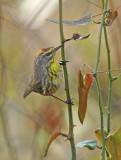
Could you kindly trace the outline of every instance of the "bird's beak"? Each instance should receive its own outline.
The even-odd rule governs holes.
[[[55,52],[64,45],[62,44],[54,48]]]

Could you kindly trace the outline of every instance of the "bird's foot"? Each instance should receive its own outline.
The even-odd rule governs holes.
[[[64,100],[65,103],[68,104],[74,105],[73,100],[72,101],[73,97],[71,100]]]
[[[66,60],[63,60],[58,63],[61,65],[66,65],[67,62],[70,62]]]

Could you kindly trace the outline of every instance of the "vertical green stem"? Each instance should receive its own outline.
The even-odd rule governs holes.
[[[73,121],[72,106],[71,104],[68,104],[68,108],[69,122],[69,138],[71,147],[72,155],[72,160],[76,160],[76,152],[74,139],[73,128],[74,126]],[[60,34],[61,44],[64,44],[64,37],[63,29],[62,18],[62,0],[59,0],[59,22]],[[64,65],[63,68],[64,72],[65,86],[66,94],[68,102],[69,101],[71,101],[71,98],[69,88],[68,73],[66,65]],[[62,60],[65,60],[65,56],[64,45],[63,46],[62,48],[61,46],[61,52]]]
[[[103,128],[104,130],[104,126],[103,111],[102,100],[100,87],[98,77],[99,76],[95,75],[95,79],[96,81],[98,94],[99,102],[100,113],[101,123],[101,128],[102,142],[102,160],[105,160],[105,137],[104,132]],[[96,70],[97,71],[100,59],[101,45],[102,30],[104,21],[104,18],[105,14],[103,14],[102,17],[100,27],[99,36],[98,47],[98,51],[96,63],[94,71],[96,74]],[[102,5],[104,8],[104,1],[102,1]]]
[[[109,75],[108,73],[109,77],[109,84],[108,95],[107,110],[107,131],[109,134],[110,130],[110,110],[111,102],[112,88],[112,84],[113,80],[110,70],[111,70],[110,63],[110,51],[108,41],[106,28],[105,24],[103,25],[104,33],[105,41],[107,52],[108,65]],[[106,0],[105,9],[106,11],[107,7],[108,0]]]
[[[110,130],[110,111],[111,101],[112,89],[112,85],[113,79],[111,75],[110,68],[110,52],[108,43],[107,34],[106,27],[104,24],[104,32],[105,40],[107,51],[108,64],[109,76],[109,84],[108,95],[107,110],[107,131],[109,134]]]
[[[108,41],[106,28],[105,24],[103,24],[104,34],[106,47],[107,51],[107,56],[108,66],[109,74],[108,72],[109,78],[109,85],[108,89],[109,87],[108,91],[108,95],[107,110],[107,133],[111,132],[110,131],[110,112],[111,102],[112,88],[112,84],[113,80],[110,70],[111,70],[110,63],[110,51]],[[105,6],[104,7],[104,11],[108,10],[107,9],[108,0],[106,0]],[[106,150],[106,154],[108,158],[109,156],[109,154]]]
[[[97,60],[95,68],[95,72],[96,72],[98,67],[100,56],[101,42],[102,28],[103,26],[104,32],[105,41],[107,52],[108,63],[109,77],[109,88],[108,95],[107,110],[107,131],[109,134],[110,130],[110,110],[111,102],[112,86],[113,78],[112,78],[110,70],[110,51],[108,41],[106,27],[104,23],[103,24],[104,20],[104,15],[105,14],[103,14],[101,23],[100,28],[99,38],[98,53]],[[101,99],[101,93],[98,80],[97,76],[96,75],[97,90],[98,88],[99,102],[100,109],[101,119],[101,126],[102,142],[102,159],[105,159],[105,138],[103,130],[103,113]],[[102,0],[103,13],[106,13],[105,12],[107,9],[108,0],[106,0],[105,4],[104,5],[104,0]]]

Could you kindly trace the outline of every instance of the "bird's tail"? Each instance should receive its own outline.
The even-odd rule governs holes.
[[[30,87],[27,87],[24,93],[23,97],[26,98],[32,91]]]

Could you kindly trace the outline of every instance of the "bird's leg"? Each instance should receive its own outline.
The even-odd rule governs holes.
[[[64,60],[63,60],[59,62],[60,65],[64,65],[68,62],[70,61]]]
[[[50,95],[53,97],[67,104],[69,104],[74,105],[72,100],[68,101],[69,100],[63,100],[59,98],[54,95]]]

